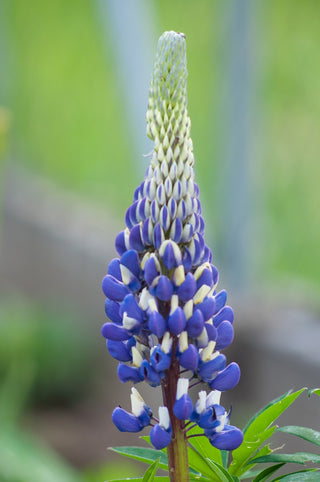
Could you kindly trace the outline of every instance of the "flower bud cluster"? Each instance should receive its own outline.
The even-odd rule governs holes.
[[[239,382],[240,370],[236,363],[227,364],[226,357],[220,352],[231,344],[234,334],[233,327],[234,315],[231,307],[226,305],[227,295],[225,290],[217,291],[218,270],[212,263],[212,254],[204,240],[205,223],[202,217],[198,186],[194,181],[194,161],[189,119],[186,106],[186,77],[185,40],[182,34],[167,32],[160,38],[153,79],[151,83],[147,119],[147,132],[154,142],[154,151],[144,180],[134,193],[134,199],[125,216],[126,229],[117,236],[115,245],[119,256],[111,261],[101,286],[106,297],[105,312],[109,320],[102,327],[102,334],[107,340],[107,347],[111,355],[119,361],[118,376],[122,382],[146,382],[153,387],[160,385],[174,360],[178,362],[182,370],[190,371],[190,377],[206,383],[213,394],[233,388]],[[174,413],[179,420],[190,420],[202,427],[214,446],[226,444],[230,451],[239,440],[234,434],[235,428],[228,425],[228,414],[219,404],[212,402],[214,395],[199,395],[199,400],[194,407],[188,395],[187,379],[179,379],[177,387],[177,397]],[[113,421],[120,430],[139,431],[150,423],[151,411],[137,395],[137,391],[133,388],[132,401],[132,415],[118,407],[113,414]],[[152,428],[151,441],[156,448],[162,448],[171,442],[171,421],[166,407],[159,407],[159,423]]]

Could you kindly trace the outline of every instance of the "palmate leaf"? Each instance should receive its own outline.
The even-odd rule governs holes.
[[[239,477],[245,473],[248,468],[246,465],[248,461],[267,438],[271,436],[276,428],[276,426],[269,428],[275,421],[293,402],[306,388],[303,388],[293,393],[289,392],[272,401],[252,418],[244,429],[244,440],[241,446],[232,452],[233,460],[229,468],[230,473]]]
[[[285,426],[277,429],[279,430],[277,431],[286,433],[297,436],[314,444],[318,446],[320,446],[320,432],[317,431],[310,428],[297,426]]]

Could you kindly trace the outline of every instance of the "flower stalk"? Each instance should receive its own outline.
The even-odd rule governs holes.
[[[107,340],[107,347],[111,355],[119,361],[118,374],[121,381],[135,384],[145,381],[152,387],[162,386],[163,406],[159,406],[159,418],[155,419],[151,409],[133,386],[131,396],[132,412],[117,407],[112,414],[113,421],[120,431],[139,432],[146,426],[151,426],[150,441],[157,450],[167,447],[171,482],[189,481],[187,433],[193,425],[198,425],[213,446],[223,450],[232,450],[242,443],[242,432],[229,424],[229,414],[220,404],[220,392],[233,388],[239,382],[240,370],[236,363],[227,364],[225,355],[220,352],[233,341],[233,310],[226,305],[227,295],[225,290],[217,292],[218,270],[212,263],[212,254],[204,239],[205,224],[202,217],[198,186],[194,181],[194,160],[187,104],[186,42],[183,33],[165,32],[159,40],[153,76],[151,81],[147,114],[147,134],[154,142],[154,148],[145,178],[134,194],[133,204],[128,208],[125,218],[126,228],[117,236],[115,245],[120,258],[112,259],[102,283],[102,289],[106,296],[105,311],[109,320],[102,326],[102,334]],[[210,392],[201,389],[195,404],[189,396],[189,388],[205,383]]]
[[[180,481],[189,481],[189,471],[188,462],[187,441],[186,432],[183,421],[179,420],[175,415],[173,410],[176,398],[177,386],[179,378],[179,362],[173,355],[171,364],[168,370],[166,371],[165,376],[162,382],[162,392],[164,405],[169,408],[168,409],[172,426],[172,438],[167,450],[170,480],[171,482]],[[175,339],[172,346],[177,345],[177,339]],[[173,354],[176,353],[173,349]]]

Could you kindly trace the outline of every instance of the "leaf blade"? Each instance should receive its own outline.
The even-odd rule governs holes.
[[[253,480],[253,482],[265,482],[271,475],[282,467],[286,463],[280,463],[269,467],[268,467],[260,472]]]
[[[320,446],[320,432],[317,431],[310,428],[297,426],[285,426],[277,429],[277,431],[297,436],[314,444],[318,446]]]
[[[281,463],[295,463],[303,465],[308,462],[315,463],[320,463],[320,455],[306,452],[298,452],[291,454],[284,454],[274,453],[255,458],[248,462],[261,463],[268,463],[272,462]]]
[[[271,482],[279,482],[280,480],[284,482],[318,482],[319,480],[319,474],[317,469],[306,469],[308,470],[299,471],[284,475],[272,480]]]
[[[156,473],[158,469],[160,460],[160,456],[154,463],[150,465],[150,466],[145,473],[143,477],[142,482],[153,482],[155,478]]]
[[[288,392],[272,401],[263,408],[249,421],[244,430],[244,441],[238,449],[234,450],[232,454],[233,460],[229,468],[231,474],[239,476],[243,474],[246,470],[244,467],[249,459],[264,441],[271,436],[276,428],[275,424],[270,428],[269,428],[275,421],[296,399],[305,389],[305,387],[295,392]]]
[[[220,465],[223,465],[223,463],[220,450],[212,446],[208,438],[203,436],[193,437],[189,440],[189,444],[195,448],[202,454],[206,457],[212,460]],[[192,429],[188,431],[188,435],[194,435],[197,433],[205,433],[202,429],[197,426]]]
[[[159,464],[159,468],[166,470],[168,470],[168,459],[166,454],[160,451],[148,448],[138,447],[123,446],[121,447],[109,447],[109,450],[113,451],[121,455],[138,460],[144,463],[154,463],[159,457],[160,459]]]
[[[316,395],[320,396],[320,388],[314,388],[316,389],[312,389],[308,391],[308,397],[310,398],[312,394],[316,394]]]

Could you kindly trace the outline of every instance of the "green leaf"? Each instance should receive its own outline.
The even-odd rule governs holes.
[[[271,449],[269,444],[264,446],[254,454],[255,457],[267,455],[273,452],[273,450]]]
[[[306,469],[308,470],[299,471],[284,475],[272,480],[271,482],[277,482],[281,480],[281,481],[286,482],[319,482],[319,476],[318,469]]]
[[[225,450],[221,450],[220,453],[223,467],[226,468],[227,468],[229,455],[229,452]]]
[[[256,463],[251,463],[251,459],[249,459],[249,460],[244,468],[244,471],[247,467],[247,470],[242,474],[241,479],[245,474],[247,478],[254,477],[260,474],[260,470],[256,471],[257,472],[251,471],[251,469],[255,464]],[[254,457],[255,458],[259,456],[264,456],[269,454],[273,452],[271,450],[269,445],[265,445],[259,450],[255,452]]]
[[[207,477],[211,480],[214,475],[215,475],[212,471],[211,467],[209,467],[206,461],[206,458],[197,450],[193,447],[188,446],[188,460],[189,466],[196,470],[200,474]],[[213,479],[215,481],[219,481],[218,477]]]
[[[126,456],[145,463],[154,463],[159,457],[159,468],[163,469],[168,471],[168,460],[167,455],[160,451],[148,448],[138,447],[125,446],[121,447],[109,447],[109,449],[121,455]]]
[[[190,474],[190,478],[192,481],[192,476],[196,477],[195,481],[196,480],[199,481],[203,480],[207,480],[209,479],[205,478],[200,477],[200,473],[201,474],[205,475],[207,471],[210,475],[210,478],[212,474],[206,463],[202,460],[201,455],[192,450],[188,445],[188,458],[189,466],[193,469]],[[141,436],[140,438],[144,440],[148,443],[152,445],[150,440],[150,436]],[[161,451],[165,453],[166,453],[166,449],[162,449]],[[191,434],[191,429],[190,432]]]
[[[297,426],[285,426],[277,429],[279,430],[277,431],[291,434],[297,436],[314,444],[318,446],[320,446],[320,432],[317,431],[310,428]]]
[[[132,481],[141,482],[144,480],[140,477],[138,478],[129,478],[115,479],[109,480],[105,482],[120,482],[129,481],[127,480]],[[167,479],[168,478],[164,479],[167,480]]]
[[[284,454],[274,453],[252,459],[250,462],[259,463],[268,463],[272,462],[281,463],[293,463],[304,464],[307,462],[320,463],[320,455],[304,452],[298,452],[293,454]]]
[[[193,446],[197,450],[206,458],[208,458],[213,461],[223,466],[222,456],[221,455],[221,451],[211,445],[208,438],[203,436],[198,437],[193,437],[189,440],[189,444]],[[199,433],[205,433],[200,427],[195,427],[189,431],[188,430],[188,435],[191,435]]]
[[[212,467],[212,471],[219,477],[218,480],[222,482],[234,482],[235,479],[233,477],[223,466],[212,461],[208,459],[206,459],[209,466]]]
[[[244,433],[244,441],[238,449],[234,450],[232,454],[233,460],[229,468],[231,474],[239,476],[243,474],[246,470],[245,466],[250,458],[267,438],[271,436],[276,428],[276,425],[269,428],[273,423],[293,402],[306,388],[302,388],[302,389],[293,393],[289,392],[279,397],[271,402],[254,416],[249,422],[245,428]]]
[[[310,398],[312,394],[316,394],[316,395],[320,396],[320,388],[314,388],[316,389],[312,389],[308,391],[308,397]]]
[[[118,457],[117,460],[109,461],[98,465],[94,464],[94,465],[84,469],[82,472],[84,478],[86,482],[94,482],[101,481],[110,480],[129,477],[133,478],[136,477],[136,478],[141,477],[141,469],[140,465],[136,463],[136,461],[128,459],[124,461]]]
[[[158,469],[160,460],[160,456],[154,463],[150,465],[150,466],[145,473],[142,480],[144,482],[152,482],[155,478],[156,473]]]
[[[254,416],[252,420],[249,422],[244,431],[247,438],[249,438],[251,435],[255,436],[257,432],[261,432],[270,426],[296,399],[306,388],[304,388],[292,393],[290,391],[274,400],[271,402]]]
[[[284,463],[280,463],[269,467],[268,467],[260,472],[253,480],[253,482],[265,482],[272,474],[278,470],[284,465],[286,465]]]
[[[244,439],[243,444],[237,449],[239,458],[243,453],[243,461],[241,469],[237,475],[242,475],[248,471],[251,467],[248,466],[248,461],[252,456],[262,452],[262,455],[265,455],[271,452],[269,445],[264,446],[259,450],[261,446],[266,440],[270,438],[275,431],[277,427],[273,426],[257,435],[256,441],[248,441]],[[231,469],[232,463],[229,470],[231,474],[233,466]],[[234,452],[233,453],[233,457],[235,457]]]
[[[251,479],[250,480],[257,476],[261,473],[261,469],[259,470],[250,470],[246,472],[242,475],[241,474],[240,478],[241,482],[243,480]]]
[[[199,475],[189,474],[190,478],[190,481],[195,482],[213,482],[217,479],[214,479]]]
[[[144,479],[140,477],[138,478],[131,478],[113,479],[105,482],[121,482],[128,481],[139,482],[143,482],[144,480]],[[169,480],[167,476],[157,476],[153,478],[155,479],[150,479],[158,482],[168,482],[168,480]]]

